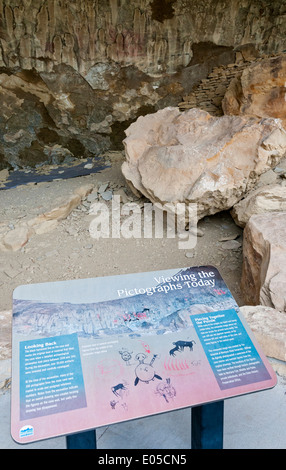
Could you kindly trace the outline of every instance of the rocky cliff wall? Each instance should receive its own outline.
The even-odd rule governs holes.
[[[155,111],[166,106],[174,106],[217,66],[233,63],[239,51],[251,47],[256,55],[277,53],[286,49],[286,1],[246,0],[241,2],[216,0],[136,0],[132,2],[125,0],[0,0],[0,92],[2,96],[2,105],[0,111],[0,167],[34,166],[47,161],[93,155],[97,156],[108,149],[118,147],[124,137],[123,130],[140,115]],[[63,149],[60,156],[59,147]]]

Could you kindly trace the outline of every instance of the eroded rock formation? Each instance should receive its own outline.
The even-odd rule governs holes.
[[[277,184],[273,185],[266,185],[265,187],[261,187],[251,192],[243,199],[236,204],[231,211],[231,213],[237,225],[244,228],[246,224],[254,214],[259,214],[275,212],[286,212],[286,186]]]
[[[164,71],[176,71],[179,66],[188,66],[193,55],[192,44],[209,41],[217,45],[236,47],[242,44],[253,43],[263,52],[277,52],[285,47],[285,24],[281,20],[285,11],[285,2],[279,1],[268,2],[261,0],[254,2],[247,0],[242,5],[233,0],[229,2],[207,0],[203,2],[176,0],[137,0],[131,3],[124,0],[78,0],[74,2],[49,0],[20,1],[14,0],[1,0],[0,9],[5,34],[1,39],[2,45],[0,65],[11,68],[34,69],[41,71],[52,71],[53,65],[65,63],[85,76],[94,64],[102,62],[106,63],[112,61],[126,65],[134,65],[145,73],[156,73]]]
[[[77,0],[72,2],[51,0],[0,0],[0,80],[2,103],[0,114],[0,169],[9,166],[34,166],[43,162],[52,162],[56,159],[52,147],[56,144],[63,148],[62,154],[56,156],[61,159],[100,154],[106,150],[120,145],[129,124],[139,116],[169,106],[174,106],[217,65],[233,63],[239,53],[243,59],[245,45],[250,44],[255,54],[273,54],[286,49],[286,25],[282,20],[286,5],[284,0],[271,2],[246,0],[242,6],[234,0],[229,2],[208,0],[199,2],[178,0],[137,0],[130,2],[123,0]]]
[[[269,117],[280,118],[286,128],[286,102],[285,98],[286,88],[286,54],[282,54],[276,57],[268,58],[252,64],[247,67],[231,81],[230,85],[222,101],[222,107],[225,114],[232,114],[237,115],[242,114],[259,117]]]

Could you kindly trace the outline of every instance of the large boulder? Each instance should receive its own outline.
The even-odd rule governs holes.
[[[178,108],[168,107],[153,114],[138,118],[126,131],[126,138],[124,142],[127,160],[123,163],[122,172],[135,193],[141,193],[154,203],[174,203],[181,202],[197,204],[198,219],[223,210],[228,210],[253,188],[261,174],[277,164],[286,153],[286,134],[279,120],[271,119],[260,120],[243,116],[231,116],[213,117],[208,113],[196,108],[181,113]]]
[[[269,117],[280,118],[286,128],[286,106],[285,93],[286,71],[286,53],[275,57],[267,58],[244,69],[243,72],[232,80],[222,102],[222,107],[225,114],[238,115],[242,114],[259,117]]]
[[[251,192],[243,199],[236,204],[234,206],[231,211],[232,216],[237,225],[244,228],[246,224],[252,215],[272,212],[286,211],[286,186],[277,184],[276,184],[258,188]]]
[[[241,288],[245,303],[249,305],[262,305],[272,307],[278,310],[286,312],[286,212],[273,212],[261,214],[253,215],[245,226],[243,244],[243,262],[242,271]]]

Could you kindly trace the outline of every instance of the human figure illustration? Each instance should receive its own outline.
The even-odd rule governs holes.
[[[123,359],[124,362],[125,360],[126,365],[130,366],[131,364],[130,365],[130,361],[132,358],[132,352],[130,352],[126,349],[123,349],[119,351],[119,355],[120,354],[122,359]]]
[[[176,395],[176,391],[174,387],[171,384],[170,378],[168,378],[164,381],[159,383],[156,388],[156,393],[163,397],[167,403],[169,403],[169,399],[171,399],[175,397]]]
[[[160,380],[162,380],[162,379],[159,375],[155,373],[155,371],[153,367],[153,364],[157,356],[158,355],[153,355],[153,357],[150,363],[148,364],[144,362],[147,356],[143,353],[140,353],[136,355],[135,359],[139,361],[139,363],[135,369],[135,373],[136,377],[134,383],[135,386],[141,381],[148,384],[148,383],[156,378]]]

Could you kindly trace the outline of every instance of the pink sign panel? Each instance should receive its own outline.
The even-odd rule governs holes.
[[[14,440],[22,444],[52,437],[78,432],[128,420],[207,403],[270,388],[276,385],[276,375],[249,329],[233,297],[217,269],[211,266],[198,266],[134,274],[21,286],[15,289],[13,297],[13,335],[11,432]]]

